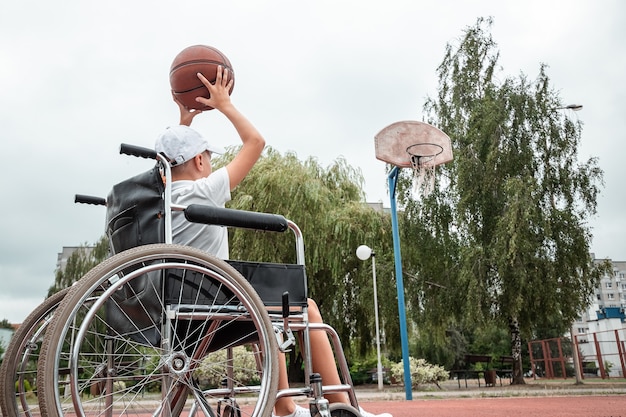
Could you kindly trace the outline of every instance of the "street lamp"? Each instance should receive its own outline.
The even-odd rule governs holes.
[[[555,108],[554,110],[567,110],[578,111],[582,110],[583,106],[584,105],[578,104],[568,104],[570,105]]]
[[[364,261],[371,257],[372,261],[372,268],[373,284],[374,296],[375,318],[376,334],[377,356],[377,369],[378,389],[383,390],[383,375],[381,359],[380,346],[379,320],[378,313],[377,286],[376,279],[375,256],[375,252],[369,247],[365,245],[361,245],[356,250],[356,255],[360,260]]]

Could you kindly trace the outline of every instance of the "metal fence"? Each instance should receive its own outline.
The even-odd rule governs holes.
[[[571,341],[566,338],[554,338],[549,339],[530,341],[528,344],[532,375],[534,378],[541,377],[552,379],[553,378],[565,378],[573,374]]]
[[[609,330],[583,334],[579,334],[574,337],[574,341],[575,345],[578,350],[579,365],[582,372],[582,376],[598,376],[604,379],[611,377],[626,377],[626,329],[621,329]]]
[[[570,338],[556,338],[530,341],[528,345],[532,376],[547,378],[567,378],[575,375],[574,362],[574,349],[576,349],[581,378],[598,377],[605,379],[613,377],[618,378],[626,378],[626,328],[578,334],[573,337],[573,346]]]

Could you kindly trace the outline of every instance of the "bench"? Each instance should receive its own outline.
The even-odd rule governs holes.
[[[508,378],[511,384],[513,380],[513,374],[514,360],[512,356],[500,356],[499,361],[500,365],[496,372],[498,377],[500,381],[500,385],[502,386],[502,378]]]
[[[460,382],[462,377],[464,379],[466,388],[468,387],[467,380],[473,378],[477,379],[479,387],[481,386],[481,378],[486,381],[484,385],[495,384],[495,381],[488,381],[485,378],[486,374],[486,370],[478,370],[472,369],[472,365],[479,364],[479,363],[484,364],[486,369],[492,362],[492,358],[490,355],[470,354],[466,354],[464,358],[464,364],[465,368],[450,371],[450,376],[456,376],[459,388],[461,388]]]

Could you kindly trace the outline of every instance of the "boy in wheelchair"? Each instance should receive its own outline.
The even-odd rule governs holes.
[[[155,146],[156,152],[162,154],[170,161],[172,176],[172,203],[186,205],[196,203],[221,207],[231,198],[231,192],[245,177],[260,157],[265,145],[265,140],[249,120],[245,118],[231,102],[228,92],[231,86],[227,76],[227,70],[220,67],[215,84],[211,84],[200,73],[198,76],[209,90],[210,98],[197,97],[198,101],[219,111],[232,123],[239,135],[243,146],[233,159],[224,167],[212,172],[211,157],[213,153],[221,153],[220,149],[211,145],[198,133],[189,127],[194,117],[203,111],[190,111],[176,101],[180,110],[180,125],[168,128],[158,137]],[[202,249],[222,259],[229,259],[227,231],[226,227],[188,222],[180,211],[172,215],[172,230],[173,242]],[[333,385],[341,383],[331,345],[324,331],[311,331],[310,338],[312,366],[315,371],[321,375],[325,384]],[[275,408],[275,416],[292,416],[301,417],[310,416],[309,410],[299,406],[289,396],[276,399]],[[324,323],[315,301],[308,299],[308,315],[310,323]],[[289,388],[285,360],[280,360],[279,390]],[[349,403],[346,393],[326,394],[327,399],[331,402]],[[374,414],[360,410],[363,417],[374,417]],[[379,417],[392,417],[387,412]]]

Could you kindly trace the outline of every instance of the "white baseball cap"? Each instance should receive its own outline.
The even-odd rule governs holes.
[[[155,151],[166,156],[173,167],[184,163],[192,159],[197,155],[205,151],[213,153],[222,154],[226,152],[223,148],[209,144],[198,132],[185,125],[178,125],[169,127],[162,133],[158,137],[155,144]]]

